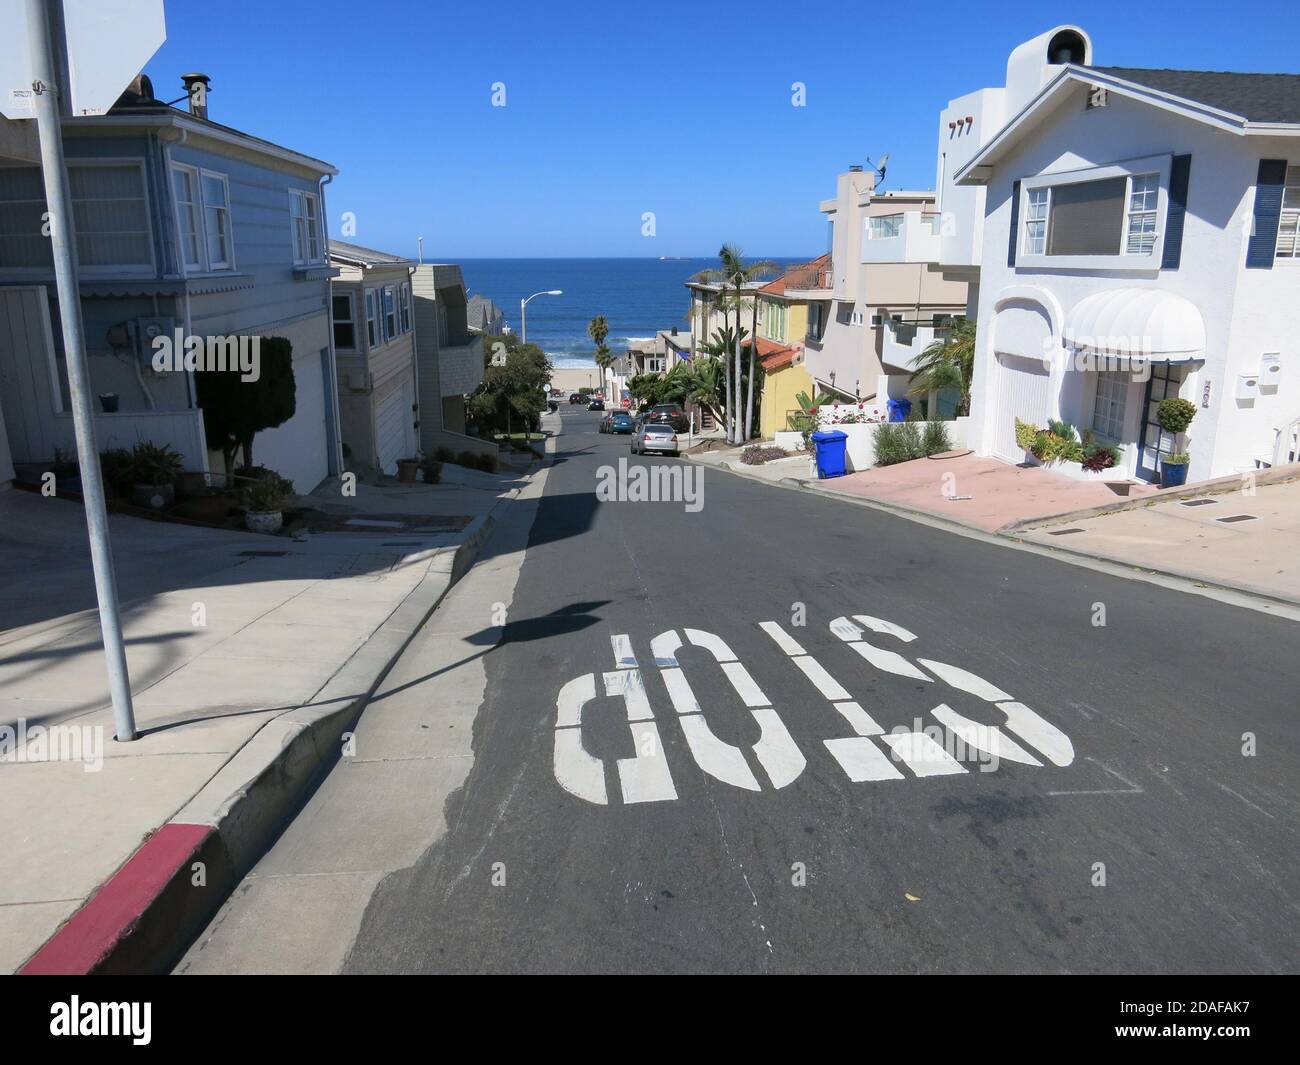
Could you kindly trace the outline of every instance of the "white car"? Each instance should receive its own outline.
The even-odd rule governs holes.
[[[668,424],[653,422],[643,417],[637,421],[631,439],[631,453],[636,454],[643,454],[651,452],[666,453],[675,456],[679,454],[679,441],[675,430]]]

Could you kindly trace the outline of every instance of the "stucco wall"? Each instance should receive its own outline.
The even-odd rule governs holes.
[[[799,404],[794,397],[800,392],[806,392],[812,395],[814,390],[812,380],[802,365],[794,364],[764,376],[760,423],[760,433],[764,440],[771,440],[775,433],[786,428],[786,411],[798,409]]]

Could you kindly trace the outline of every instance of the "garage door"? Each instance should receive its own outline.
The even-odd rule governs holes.
[[[1015,442],[1015,423],[1017,419],[1039,426],[1045,426],[1049,407],[1050,372],[1041,360],[998,352],[997,387],[998,391],[997,420],[994,435],[994,455],[1007,461],[1018,463],[1024,461],[1024,453]]]
[[[376,434],[378,463],[384,474],[395,475],[398,459],[413,456],[415,451],[412,407],[413,401],[413,389],[409,379],[401,382],[379,401],[376,410]]]
[[[274,470],[293,481],[298,494],[310,492],[328,476],[328,425],[325,388],[321,352],[311,352],[293,360],[295,383],[295,414],[289,421],[279,427],[258,433],[254,442],[254,458],[258,464]]]

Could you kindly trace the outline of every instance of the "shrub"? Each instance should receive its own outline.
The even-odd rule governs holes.
[[[434,456],[439,462],[454,462],[456,456],[453,450],[445,446],[436,448]]]
[[[134,480],[132,452],[119,448],[103,451],[100,456],[102,476],[106,488],[113,496],[124,497],[129,496]]]
[[[130,472],[134,483],[155,486],[171,484],[183,469],[183,463],[180,455],[169,445],[159,446],[147,441],[142,441],[135,446],[130,455]]]
[[[925,423],[922,435],[922,448],[924,455],[928,456],[952,450],[952,444],[946,423],[939,421],[930,421]]]
[[[242,493],[243,504],[249,511],[270,512],[281,510],[294,497],[294,487],[292,482],[273,471],[267,471],[265,475],[244,489]]]
[[[1195,416],[1197,411],[1195,405],[1188,400],[1177,397],[1170,397],[1160,401],[1157,407],[1157,420],[1161,428],[1170,433],[1179,434],[1186,430]]]
[[[880,424],[875,431],[873,438],[876,462],[882,466],[890,465],[923,457],[925,453],[919,424],[915,422],[886,422]]]
[[[1162,457],[1162,460],[1165,465],[1185,465],[1189,463],[1191,456],[1187,453],[1173,453]]]
[[[454,460],[456,464],[472,469],[478,466],[476,453],[469,450],[464,450],[457,453]]]
[[[496,473],[498,468],[498,456],[485,452],[477,456],[475,466],[484,472],[492,473]]]
[[[443,463],[439,459],[426,455],[423,459],[421,465],[421,470],[423,481],[430,484],[437,484],[441,482],[442,467]]]
[[[1015,436],[1017,444],[1023,451],[1033,454],[1039,430],[1031,424],[1015,419]]]
[[[745,448],[741,455],[741,463],[749,465],[760,465],[772,460],[788,457],[783,448],[772,446],[752,445]]]

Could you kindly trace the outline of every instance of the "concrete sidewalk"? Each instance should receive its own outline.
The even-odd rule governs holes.
[[[0,745],[0,844],[7,873],[0,882],[0,970],[79,972],[125,964],[132,936],[159,950],[147,910],[170,891],[169,922],[179,929],[210,901],[220,903],[221,879],[237,874],[325,761],[337,753],[339,735],[419,626],[467,566],[493,525],[492,510],[517,495],[526,479],[476,474],[473,485],[360,487],[356,497],[310,497],[307,502],[330,514],[325,530],[289,539],[114,517],[111,521],[139,740],[116,743],[90,575],[83,513],[78,505],[16,490],[0,494],[0,565],[5,581],[5,621],[24,620],[0,633]],[[178,875],[201,847],[211,865],[204,884],[175,911]]]

